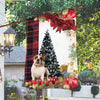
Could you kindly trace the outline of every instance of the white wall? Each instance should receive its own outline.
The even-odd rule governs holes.
[[[18,88],[17,89],[19,96],[23,96],[24,95],[22,91],[26,91],[26,88],[22,87],[22,82],[17,79],[24,79],[25,67],[25,65],[5,65],[4,74],[5,74],[5,78],[8,80],[9,80],[13,79],[19,81],[16,83],[12,82],[8,83],[10,84],[10,86],[14,85]]]
[[[4,100],[4,81],[3,83],[4,79],[4,57],[2,56],[0,56],[0,65],[2,76],[2,83],[0,83],[0,99],[3,100]],[[4,25],[4,21],[5,11],[5,0],[0,0],[0,26],[3,25]],[[2,35],[4,31],[4,28],[0,28],[0,35]]]

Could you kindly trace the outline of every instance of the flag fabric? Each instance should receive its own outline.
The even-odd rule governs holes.
[[[39,31],[39,21],[37,20],[38,21],[34,21],[34,18],[31,18],[27,20],[27,36],[26,34],[27,38],[27,50],[26,57],[25,72],[25,82],[30,81],[32,80],[31,75],[31,67],[33,63],[33,56],[37,54],[38,54],[38,37],[39,33],[38,35]]]
[[[76,51],[76,26],[75,22],[76,16],[76,11],[74,9],[70,9],[68,14],[65,15],[69,18],[62,18],[64,19],[59,18],[58,14],[46,14],[45,16],[43,15],[46,19],[45,21],[41,19],[42,20],[34,20],[35,18],[26,19],[28,20],[26,21],[27,27],[27,36],[26,34],[27,40],[27,50],[26,55],[25,74],[25,86],[31,88],[35,89],[54,88],[72,89],[78,86],[78,74],[77,61],[77,57],[72,54],[77,52]],[[44,62],[45,72],[44,70],[41,72],[40,73],[41,70],[37,68],[38,69],[34,69],[33,68],[35,78],[36,79],[32,80],[31,73],[31,69],[32,65],[34,62],[34,56],[38,54],[42,55],[41,56],[45,56],[45,60],[43,62],[41,57],[41,64],[43,64]],[[57,31],[54,27],[55,27],[55,24],[58,28],[59,27],[63,29]],[[62,70],[64,66],[66,66],[66,70],[62,71]],[[35,73],[42,74],[42,75],[39,75],[35,76],[36,74]],[[69,50],[74,51],[70,54]],[[72,14],[75,15],[74,17],[71,17]],[[65,24],[69,25],[68,26],[67,29]],[[62,48],[62,44],[65,43],[65,44]],[[44,74],[43,79],[41,78],[42,76]],[[71,50],[72,48],[74,50]],[[63,51],[63,53],[60,52]],[[71,30],[74,29],[75,29],[75,30]],[[69,31],[64,31],[67,30]],[[69,17],[70,15],[70,19]],[[69,23],[68,21],[69,19]],[[74,24],[73,22],[74,20]],[[53,25],[52,23],[53,21]],[[61,27],[62,25],[63,27]],[[64,27],[64,29],[62,28]],[[73,44],[74,42],[74,46]],[[54,44],[54,48],[53,46]],[[68,55],[69,53],[69,57]],[[73,59],[74,57],[74,61]],[[43,72],[45,73],[41,73]],[[59,34],[60,33],[62,34]],[[70,48],[71,46],[71,49]],[[40,65],[39,66],[40,68]]]

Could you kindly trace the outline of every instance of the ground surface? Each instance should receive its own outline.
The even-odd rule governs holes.
[[[73,97],[69,97],[67,98],[52,98],[49,100],[100,100],[100,98],[79,98]]]

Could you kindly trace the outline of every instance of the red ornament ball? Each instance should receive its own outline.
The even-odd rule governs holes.
[[[55,84],[59,84],[59,81],[57,80],[56,79]]]
[[[68,83],[70,87],[70,89],[76,88],[78,85],[78,79],[76,78],[69,78],[65,80],[68,80]]]
[[[31,81],[32,85],[37,83],[35,82],[37,81],[32,80],[32,83]]]
[[[55,84],[56,78],[54,76],[52,79],[52,83]]]
[[[36,82],[37,84],[41,85],[42,83],[42,79],[37,79]]]
[[[62,88],[65,84],[69,84],[65,81],[64,80],[61,84]]]
[[[49,82],[46,80],[45,80],[42,82],[46,85],[44,86],[49,86]]]

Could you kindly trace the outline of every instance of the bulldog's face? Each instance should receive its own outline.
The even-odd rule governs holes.
[[[44,66],[43,63],[43,62],[45,58],[45,56],[37,55],[35,55],[34,58],[34,65],[38,67]]]

